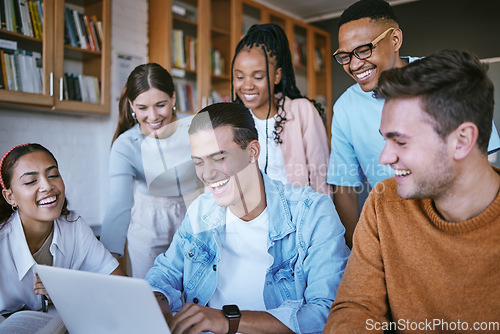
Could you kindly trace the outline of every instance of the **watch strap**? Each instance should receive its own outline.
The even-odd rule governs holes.
[[[234,334],[238,332],[239,323],[240,321],[240,317],[236,317],[232,318],[228,318],[229,323],[229,327],[228,334]]]

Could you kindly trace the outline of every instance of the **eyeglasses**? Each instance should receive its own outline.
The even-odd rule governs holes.
[[[370,43],[357,47],[350,52],[339,52],[339,50],[335,51],[333,56],[337,62],[341,65],[346,65],[350,63],[353,55],[357,58],[363,60],[369,58],[372,54],[372,50],[375,45],[385,38],[388,33],[395,29],[393,26],[385,31]]]

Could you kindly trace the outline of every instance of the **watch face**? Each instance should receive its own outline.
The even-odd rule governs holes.
[[[241,315],[240,311],[237,305],[224,305],[222,309],[224,313],[227,317],[240,317]]]

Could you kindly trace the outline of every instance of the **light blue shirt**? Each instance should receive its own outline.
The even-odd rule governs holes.
[[[377,99],[373,96],[373,92],[364,92],[357,83],[349,87],[335,103],[332,125],[331,151],[327,179],[327,183],[335,185],[352,187],[361,186],[365,176],[372,188],[379,182],[387,178],[394,176],[394,172],[390,166],[379,164],[379,157],[385,145],[385,142],[379,131],[384,103],[385,99]],[[487,152],[492,153],[500,149],[500,139],[494,123]],[[417,58],[410,58],[410,62],[419,59]]]
[[[322,333],[325,324],[350,252],[344,241],[344,228],[340,221],[330,197],[313,191],[310,187],[300,188],[284,185],[263,175],[270,222],[266,249],[273,259],[272,265],[267,269],[263,294],[266,311],[272,315],[296,333]],[[146,279],[155,291],[159,291],[166,296],[173,312],[179,311],[184,301],[207,305],[216,288],[217,282],[217,265],[220,260],[220,245],[225,229],[226,208],[217,205],[211,193],[205,193],[196,199],[189,208],[182,225],[176,233],[169,249],[157,257],[154,267],[148,272]]]
[[[157,196],[183,196],[196,192],[201,186],[192,161],[188,130],[192,117],[187,117],[179,120],[177,129],[170,137],[160,140],[144,136],[137,124],[119,136],[112,145],[109,162],[109,204],[103,221],[100,239],[107,249],[111,252],[122,255],[131,217],[131,211],[134,204],[134,186],[141,193]]]

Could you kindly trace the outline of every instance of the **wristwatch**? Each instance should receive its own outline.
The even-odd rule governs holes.
[[[238,329],[241,316],[241,313],[237,305],[224,305],[222,308],[223,313],[228,320],[229,322],[229,327],[228,334],[234,334],[238,332]]]

